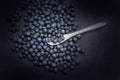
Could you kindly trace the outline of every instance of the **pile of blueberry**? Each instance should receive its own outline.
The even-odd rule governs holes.
[[[47,71],[56,72],[65,72],[69,70],[73,70],[79,63],[79,55],[84,53],[78,46],[76,43],[77,40],[81,38],[80,34],[72,38],[61,44],[52,46],[48,44],[47,45],[46,38],[49,42],[51,40],[56,43],[64,39],[63,35],[74,31],[76,30],[77,26],[74,22],[75,13],[73,5],[72,5],[68,2],[65,1],[67,0],[25,0],[24,3],[24,4],[16,14],[11,18],[11,28],[8,30],[13,33],[11,34],[10,39],[13,43],[14,45],[12,51],[13,51],[20,54],[20,56],[31,61],[36,65],[43,66]]]

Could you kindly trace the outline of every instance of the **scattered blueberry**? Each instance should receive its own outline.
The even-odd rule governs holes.
[[[19,53],[21,57],[23,57],[30,60],[31,61],[35,64],[41,65],[48,71],[56,72],[60,71],[65,72],[68,68],[73,69],[78,65],[74,65],[80,62],[77,60],[76,59],[76,53],[82,53],[83,55],[83,51],[77,46],[76,47],[76,42],[80,37],[81,39],[81,35],[78,35],[62,44],[54,46],[51,46],[47,44],[46,40],[49,41],[53,41],[54,43],[62,41],[64,38],[64,36],[63,35],[74,31],[75,29],[76,31],[77,26],[74,22],[74,16],[75,12],[74,11],[74,7],[69,4],[68,2],[60,0],[25,0],[24,2],[24,6],[20,9],[23,11],[18,11],[17,15],[14,16],[11,20],[11,26],[9,30],[12,34],[10,39],[14,44],[13,49],[14,47],[13,51]],[[21,20],[23,20],[23,23],[21,23]]]

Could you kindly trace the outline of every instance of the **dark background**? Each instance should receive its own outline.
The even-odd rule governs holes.
[[[76,70],[72,71],[71,71],[66,75],[64,75],[60,73],[57,74],[46,72],[39,67],[36,67],[32,65],[29,61],[22,60],[18,58],[18,57],[15,53],[11,53],[10,50],[10,43],[8,38],[9,36],[8,30],[9,26],[6,20],[7,17],[12,15],[20,4],[21,0],[0,0],[0,80],[120,80],[120,60],[119,41],[120,41],[119,37],[120,18],[120,4],[119,0],[71,0],[72,3],[75,4],[76,14],[76,20],[75,20],[79,25],[79,29],[83,28],[96,23],[98,22],[105,21],[107,22],[107,26],[103,27],[102,29],[96,30],[95,31],[84,34],[82,39],[79,42],[80,47],[84,49],[87,53],[85,55],[81,55],[80,59],[81,64],[80,65]]]

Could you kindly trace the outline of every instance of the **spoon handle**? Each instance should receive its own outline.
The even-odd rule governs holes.
[[[64,35],[69,38],[74,36],[78,34],[80,34],[93,30],[97,29],[106,25],[108,23],[104,22],[100,22],[100,23],[95,24],[91,26],[90,26],[78,31],[67,34]]]

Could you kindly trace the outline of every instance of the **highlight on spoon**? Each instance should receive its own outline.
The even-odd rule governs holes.
[[[91,26],[89,26],[85,28],[78,31],[66,34],[63,35],[64,39],[62,41],[54,43],[53,41],[48,41],[46,37],[46,42],[50,45],[57,45],[61,44],[72,37],[76,35],[84,33],[89,31],[94,30],[101,27],[105,26],[107,23],[105,22],[102,22],[95,24]]]

